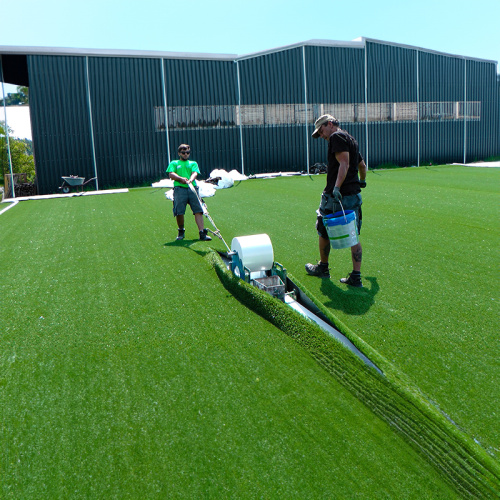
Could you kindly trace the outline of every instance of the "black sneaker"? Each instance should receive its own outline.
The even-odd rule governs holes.
[[[178,229],[178,235],[176,239],[177,240],[183,240],[185,236],[185,229]]]
[[[199,232],[201,242],[202,241],[210,241],[213,239],[206,233],[208,233],[207,229],[203,229],[205,230]]]
[[[363,285],[361,279],[361,275],[353,275],[353,273],[351,273],[345,278],[341,278],[339,281],[342,283],[349,285],[353,287],[363,287]]]
[[[330,278],[330,276],[328,264],[322,264],[320,261],[318,264],[314,265],[309,263],[305,265],[305,269],[308,274],[314,276],[316,276],[324,278]]]

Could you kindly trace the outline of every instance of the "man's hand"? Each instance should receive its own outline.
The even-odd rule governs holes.
[[[332,194],[333,200],[338,203],[341,202],[342,198],[342,196],[340,192],[339,187],[335,186],[333,191]]]
[[[360,188],[365,188],[367,184],[366,185],[366,180],[359,180]]]

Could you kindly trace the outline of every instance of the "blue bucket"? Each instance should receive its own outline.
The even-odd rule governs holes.
[[[332,248],[338,249],[351,247],[359,243],[355,212],[351,210],[347,210],[344,212],[340,211],[323,217],[323,222],[329,237],[330,243]]]

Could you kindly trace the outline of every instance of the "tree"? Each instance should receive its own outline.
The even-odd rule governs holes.
[[[5,106],[28,104],[29,102],[29,91],[28,87],[22,86],[17,86],[17,93],[8,93],[5,99]],[[0,105],[3,105],[3,100],[0,100]]]
[[[25,86],[17,86],[17,91],[19,96],[22,103],[23,104],[29,104],[29,88]]]
[[[29,182],[33,181],[35,177],[35,168],[33,155],[30,154],[31,148],[30,142],[24,140],[11,138],[9,134],[13,131],[8,127],[9,135],[9,143],[11,155],[13,173],[26,173]],[[0,175],[3,176],[10,173],[9,158],[7,148],[7,140],[5,132],[5,122],[0,121]]]

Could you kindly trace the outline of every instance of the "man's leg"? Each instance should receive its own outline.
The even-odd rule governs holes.
[[[201,213],[196,213],[195,215],[194,213],[196,223],[200,232],[203,231],[204,227],[203,214]]]
[[[308,263],[305,267],[307,273],[314,276],[318,276],[324,278],[329,278],[330,276],[328,262],[331,247],[330,244],[330,240],[319,235],[319,242],[320,262],[317,264],[312,264]]]
[[[185,195],[185,188],[178,187],[174,187],[174,191],[173,212],[176,219],[177,224],[178,228],[178,235],[176,239],[180,240],[184,239],[185,235],[184,220],[184,216],[186,205],[187,199]]]
[[[177,215],[176,218],[177,223],[178,227],[178,235],[176,239],[177,240],[183,240],[185,236],[184,219],[184,215]]]
[[[361,242],[351,247],[351,254],[353,267],[353,271],[345,278],[341,278],[339,282],[355,287],[363,287],[360,274],[362,257],[362,251]]]
[[[362,271],[361,270],[362,254],[362,247],[360,242],[352,247],[351,248],[351,254],[353,266],[353,271],[358,272]]]
[[[362,253],[362,247],[360,241],[357,244],[351,247],[352,271],[346,278],[341,278],[339,282],[355,287],[362,287],[361,275]],[[346,210],[351,209],[356,211],[356,215],[358,230],[358,234],[360,233],[362,218],[361,204],[362,202],[360,194],[347,197],[344,199]]]
[[[203,213],[196,213],[195,216],[195,221],[197,225],[199,230],[200,240],[205,241],[210,241],[211,237],[207,235],[207,230],[205,229],[204,228]]]
[[[207,235],[207,231],[204,227],[203,212],[203,208],[199,198],[199,193],[198,188],[194,188],[196,189],[196,194],[189,190],[188,193],[188,202],[194,214],[195,219],[199,232],[200,240],[205,241],[210,241],[211,237]]]
[[[318,211],[316,226],[319,238],[319,246],[320,260],[317,265],[309,263],[305,265],[306,272],[310,275],[326,278],[330,278],[329,268],[328,264],[331,245],[322,220],[322,217]]]
[[[319,236],[319,244],[320,262],[328,266],[330,250],[331,250],[330,240],[325,238],[321,236]]]

